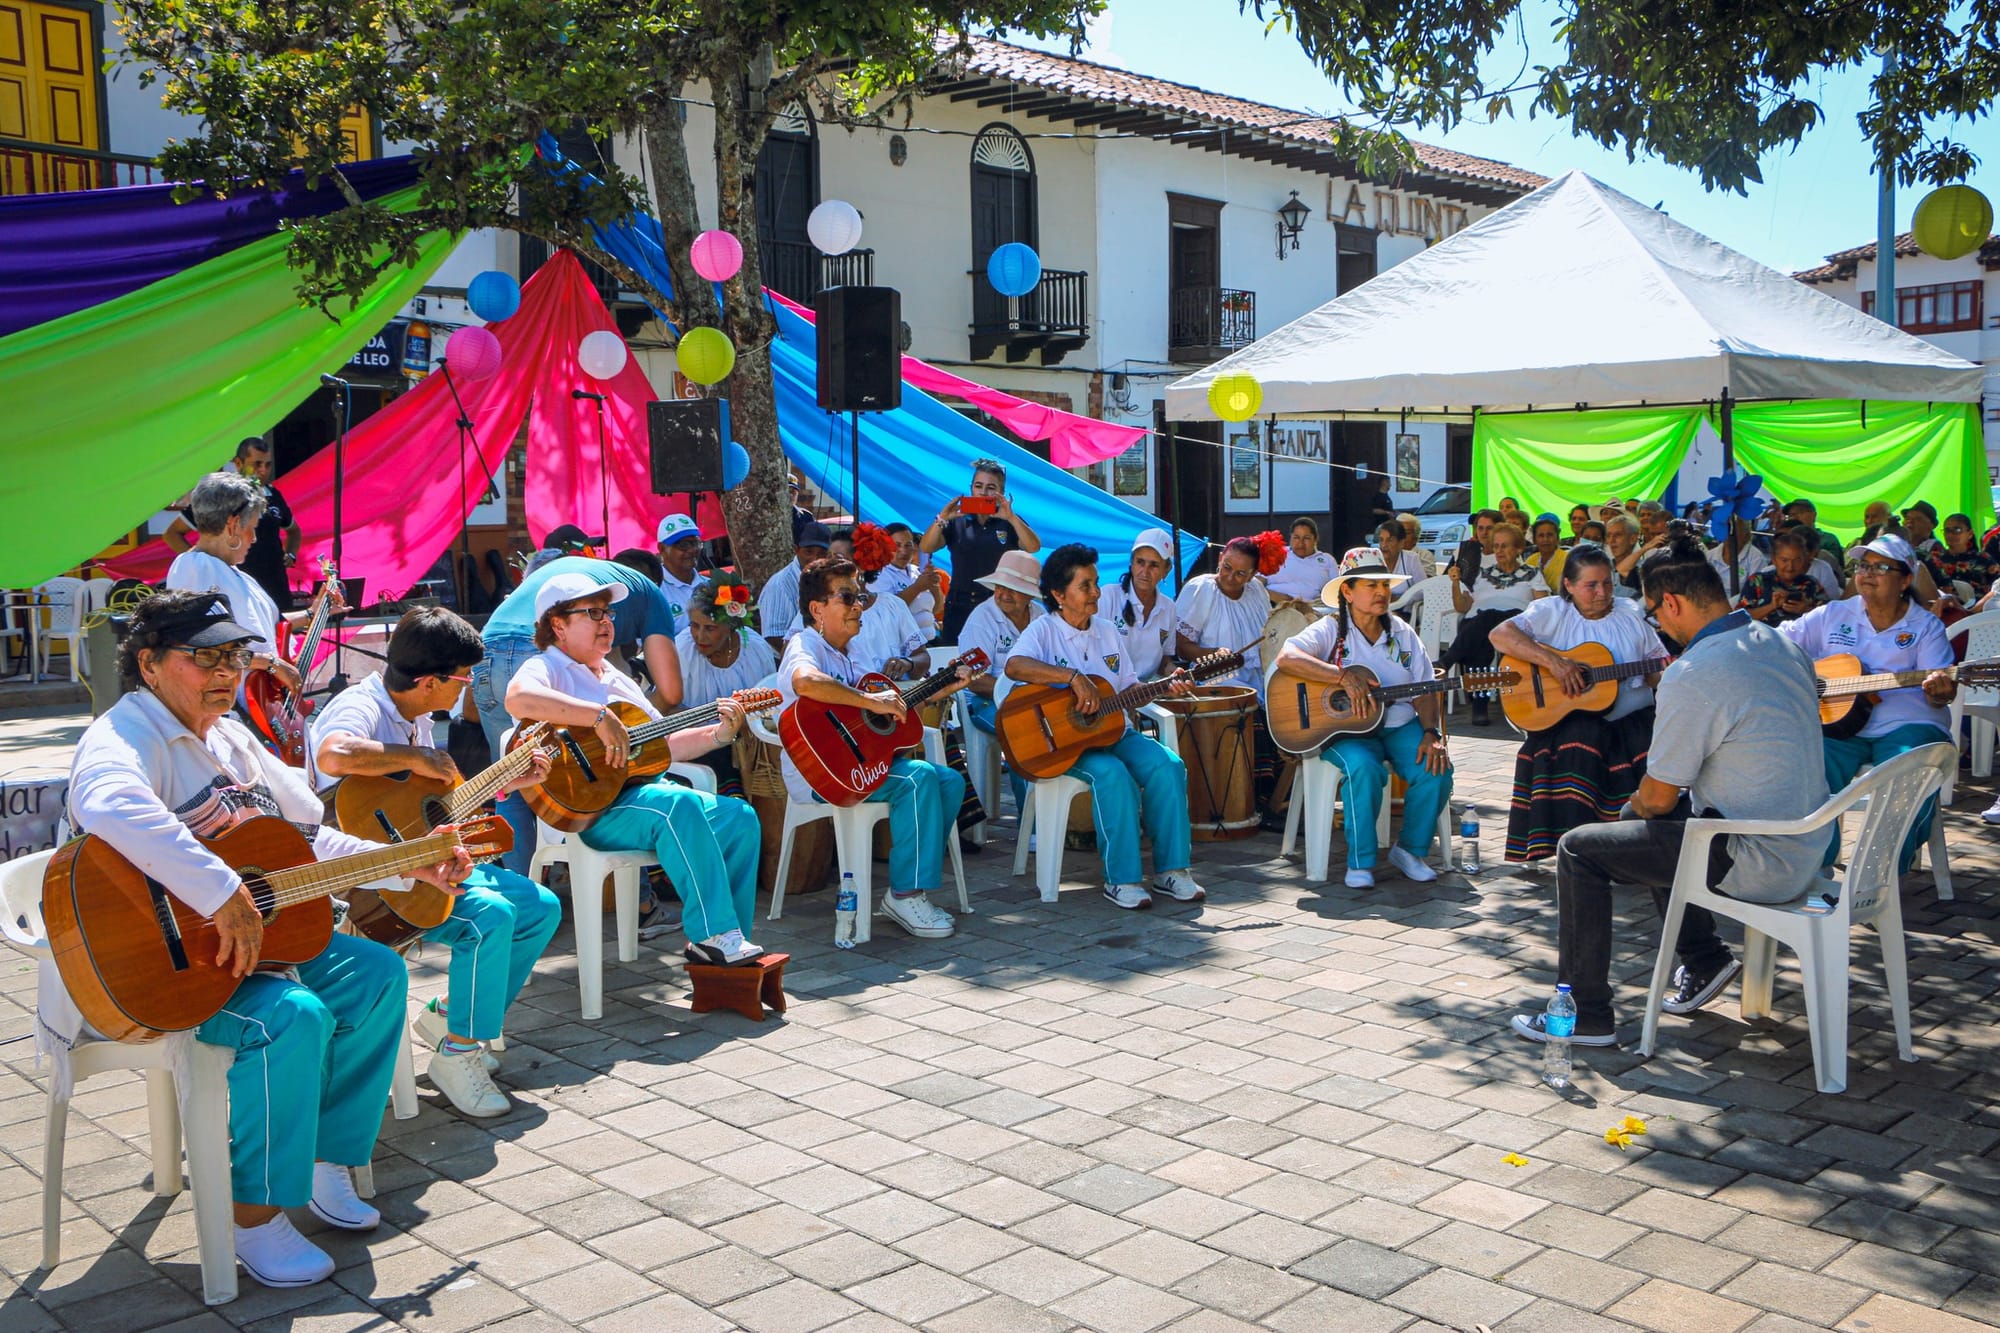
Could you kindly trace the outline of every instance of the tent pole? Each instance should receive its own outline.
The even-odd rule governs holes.
[[[1899,325],[1895,284],[1896,238],[1895,215],[1896,163],[1889,161],[1877,163],[1878,185],[1877,253],[1874,316],[1894,327]],[[1899,58],[1892,47],[1882,52],[1882,78],[1886,81],[1897,72]]]
[[[1719,432],[1721,441],[1724,474],[1728,474],[1735,466],[1733,443],[1733,399],[1726,387],[1721,392]],[[1729,583],[1732,602],[1740,596],[1740,567],[1737,532],[1735,526],[1736,517],[1732,508],[1728,523],[1725,552],[1729,565]]]
[[[861,520],[860,452],[859,411],[850,410],[851,484],[852,493],[851,518],[852,523],[857,523]]]
[[[1169,486],[1170,524],[1172,528],[1174,549],[1173,560],[1176,588],[1182,586],[1184,580],[1181,549],[1179,540],[1181,532],[1181,511],[1178,470],[1178,437],[1175,422],[1166,422],[1163,443],[1167,451]]]

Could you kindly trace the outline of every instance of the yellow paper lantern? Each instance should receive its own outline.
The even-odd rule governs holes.
[[[1957,259],[1975,251],[1985,242],[1992,228],[1994,216],[1992,205],[1980,191],[1964,183],[1939,187],[1925,197],[1916,208],[1912,224],[1913,236],[1920,250],[1933,257],[1945,260]]]
[[[691,382],[712,386],[727,377],[734,368],[735,351],[728,337],[719,330],[711,327],[697,327],[686,331],[676,348],[679,372]]]
[[[1213,412],[1222,420],[1230,422],[1241,422],[1257,415],[1262,399],[1261,385],[1255,377],[1246,373],[1237,372],[1220,375],[1212,382],[1206,399]]]

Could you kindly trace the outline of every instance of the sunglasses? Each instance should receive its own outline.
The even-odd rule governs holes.
[[[175,645],[171,650],[189,655],[198,667],[207,671],[214,671],[225,666],[233,670],[248,670],[256,655],[248,648],[225,648],[215,647],[193,648]]]
[[[607,607],[584,607],[560,613],[566,617],[585,616],[595,623],[602,623],[612,618],[612,611]]]
[[[469,675],[465,675],[443,672],[429,673],[436,679],[447,681],[463,685],[469,685],[472,679]]]
[[[1864,561],[1857,564],[1856,573],[1879,576],[1908,574],[1907,570],[1901,565]]]
[[[876,594],[869,591],[850,589],[843,589],[828,593],[828,600],[838,601],[845,606],[860,605],[864,607],[872,605],[876,598]]]

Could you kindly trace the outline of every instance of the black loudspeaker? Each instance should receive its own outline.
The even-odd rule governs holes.
[[[815,298],[818,367],[817,402],[825,410],[836,412],[893,410],[901,405],[900,293],[896,288],[869,286],[845,286],[825,289]]]
[[[656,400],[647,405],[652,490],[656,495],[722,490],[724,481],[722,399]]]

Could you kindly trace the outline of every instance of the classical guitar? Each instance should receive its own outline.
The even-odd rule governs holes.
[[[1520,683],[1521,677],[1512,671],[1485,669],[1466,671],[1457,679],[1447,678],[1389,686],[1381,685],[1369,669],[1349,664],[1346,671],[1368,678],[1370,695],[1383,706],[1363,718],[1357,716],[1347,692],[1339,686],[1297,675],[1282,667],[1274,671],[1267,685],[1266,704],[1267,727],[1276,746],[1290,754],[1311,754],[1335,736],[1369,734],[1379,729],[1390,704],[1455,690],[1497,695]]]
[[[593,728],[544,724],[549,729],[541,739],[530,742],[526,725],[515,734],[510,749],[533,743],[555,749],[555,763],[544,783],[521,793],[537,816],[553,827],[570,834],[588,827],[611,806],[628,785],[657,777],[672,765],[669,738],[675,733],[710,726],[720,719],[715,702],[655,720],[636,704],[615,700],[607,706],[627,727],[629,740],[628,765],[616,769],[607,762],[602,741]],[[776,689],[754,688],[735,692],[731,697],[749,713],[760,713],[776,707],[783,701]]]
[[[1558,677],[1535,664],[1501,654],[1495,664],[1496,669],[1520,676],[1520,682],[1502,696],[1503,711],[1511,724],[1526,734],[1548,729],[1575,711],[1605,712],[1615,704],[1621,681],[1663,671],[1670,663],[1665,657],[1622,663],[1614,662],[1609,648],[1600,643],[1588,642],[1561,651],[1562,655],[1586,667],[1588,688],[1574,697],[1564,693]]]
[[[429,834],[435,827],[459,823],[478,815],[499,790],[528,771],[537,753],[555,754],[545,740],[546,726],[538,723],[522,729],[528,739],[478,774],[455,784],[411,773],[346,777],[335,787],[331,798],[335,824],[345,832],[375,842],[398,843]],[[403,949],[425,931],[443,923],[451,913],[455,898],[436,886],[419,880],[406,890],[356,889],[349,897],[349,921],[356,932],[392,948]]]
[[[1865,728],[1881,691],[1918,686],[1939,669],[1965,687],[1982,688],[2000,687],[2000,659],[1964,663],[1952,667],[1894,672],[1865,672],[1857,656],[1841,653],[1814,661],[1818,683],[1820,715],[1825,735],[1839,739],[1852,738]]]
[[[303,698],[303,681],[315,662],[319,644],[332,613],[342,605],[343,594],[332,561],[321,558],[320,568],[324,582],[311,605],[305,630],[295,653],[285,654],[283,644],[278,645],[280,655],[296,667],[302,684],[297,689],[289,688],[272,670],[258,669],[248,673],[244,682],[244,706],[252,726],[288,766],[304,766],[306,741],[306,719],[312,703]],[[281,635],[289,635],[289,622],[281,622]]]
[[[1175,677],[1140,682],[1115,693],[1108,678],[1088,676],[1101,694],[1098,709],[1088,716],[1077,710],[1074,692],[1066,685],[1015,684],[996,715],[996,730],[1009,766],[1024,777],[1038,781],[1066,774],[1085,750],[1115,745],[1130,727],[1126,710],[1140,708],[1169,693]],[[1187,678],[1198,681],[1240,670],[1245,649],[1216,651],[1190,662],[1186,668]]]
[[[854,688],[870,693],[896,691],[909,709],[901,721],[854,705],[827,703],[802,697],[779,717],[779,734],[785,749],[811,788],[831,805],[852,806],[867,798],[885,781],[896,754],[922,744],[923,726],[918,707],[956,683],[961,667],[978,674],[990,665],[986,652],[975,649],[954,658],[949,664],[914,684],[900,688],[880,673],[865,674]]]
[[[59,849],[44,874],[42,908],[48,939],[65,987],[86,1021],[114,1041],[144,1041],[196,1027],[219,1011],[241,982],[228,968],[215,966],[220,938],[212,920],[195,912],[97,836],[84,836]],[[334,924],[329,897],[373,879],[403,874],[441,863],[457,846],[484,857],[512,835],[503,821],[491,817],[377,850],[318,862],[304,835],[285,819],[265,815],[239,824],[202,844],[241,875],[265,920],[260,965],[290,965],[309,961],[327,948]]]

